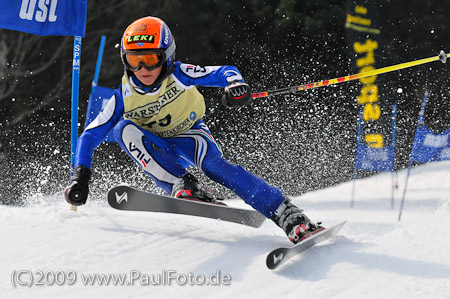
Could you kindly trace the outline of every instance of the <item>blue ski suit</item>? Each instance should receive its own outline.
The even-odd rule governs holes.
[[[202,67],[178,62],[174,63],[174,72],[156,88],[151,90],[145,90],[136,78],[125,74],[119,87],[114,90],[114,94],[106,106],[84,131],[78,140],[75,163],[75,167],[81,165],[91,168],[93,151],[111,131],[115,140],[128,155],[155,181],[156,185],[171,194],[173,184],[183,176],[189,166],[195,166],[202,170],[209,178],[233,191],[248,204],[267,217],[270,218],[284,200],[281,190],[268,184],[262,179],[250,173],[240,166],[229,163],[223,156],[220,146],[216,142],[202,118],[205,112],[205,105],[203,97],[194,86],[225,87],[230,83],[237,80],[243,82],[242,76],[235,66],[212,66]]]

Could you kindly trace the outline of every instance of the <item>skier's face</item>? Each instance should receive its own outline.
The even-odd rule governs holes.
[[[138,71],[134,72],[134,73],[140,82],[141,82],[145,85],[152,85],[156,80],[160,74],[162,69],[162,66],[159,67],[153,70],[149,71],[143,67],[141,67]]]

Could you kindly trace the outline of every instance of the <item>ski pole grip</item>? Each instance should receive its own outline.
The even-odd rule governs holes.
[[[71,192],[70,197],[71,200],[75,201],[79,201],[83,196],[83,192],[81,191],[73,191],[75,192]]]

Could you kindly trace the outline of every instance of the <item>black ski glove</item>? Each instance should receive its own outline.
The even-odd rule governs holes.
[[[77,206],[85,204],[88,196],[89,190],[89,184],[91,177],[91,170],[84,166],[80,165],[75,168],[74,173],[72,177],[72,181],[69,186],[67,186],[64,192],[65,198],[67,202],[75,206]]]
[[[225,93],[221,99],[222,104],[228,107],[233,107],[246,105],[250,103],[252,99],[251,88],[247,83],[243,83],[238,81],[234,81],[229,84],[225,89]]]

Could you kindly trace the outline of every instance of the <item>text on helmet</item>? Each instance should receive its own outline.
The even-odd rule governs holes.
[[[140,43],[138,42],[145,43],[154,43],[155,41],[155,35],[136,35],[132,36],[128,36],[127,39],[127,43]]]

